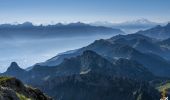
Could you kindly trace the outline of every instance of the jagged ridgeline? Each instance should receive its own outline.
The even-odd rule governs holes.
[[[25,83],[40,89],[56,100],[60,99],[61,100],[111,100],[159,100],[161,97],[161,92],[165,87],[167,91],[169,91],[170,69],[170,54],[169,39],[161,40],[153,38],[139,34],[131,34],[127,35],[118,35],[108,39],[103,39],[97,40],[87,46],[74,50],[62,53],[44,62],[35,64],[34,66],[30,67],[26,70],[19,67],[16,62],[11,63],[10,67],[3,73],[0,75],[7,76],[14,76],[21,80]]]
[[[9,37],[12,38],[35,38],[37,39],[48,38],[46,39],[51,38],[61,37],[59,38],[66,37],[84,36],[107,35],[111,35],[124,34],[124,32],[119,29],[117,29],[101,26],[93,26],[88,24],[82,23],[80,22],[67,24],[67,25],[59,23],[55,25],[50,25],[44,26],[40,25],[38,26],[34,26],[32,23],[28,22],[24,22],[26,23],[16,25],[6,24],[4,24],[0,25],[0,38],[4,38],[8,39]]]
[[[52,100],[51,98],[46,95],[38,89],[25,85],[19,80],[13,77],[11,77],[1,76],[0,79],[0,100]]]
[[[14,62],[13,62],[4,75],[12,75],[17,77],[21,79],[25,82],[39,88],[47,93],[51,96],[56,100],[60,98],[63,100],[77,100],[92,100],[96,99],[101,100],[118,100],[116,99],[123,100],[155,100],[160,97],[160,93],[146,82],[147,81],[154,79],[154,76],[146,69],[140,64],[134,61],[130,61],[126,59],[120,59],[114,62],[114,64],[110,62],[106,59],[94,52],[89,50],[84,51],[82,55],[68,59],[65,59],[60,65],[52,67],[42,66],[36,66],[32,69],[30,71],[26,71],[22,69]],[[18,71],[20,73],[14,73]]]

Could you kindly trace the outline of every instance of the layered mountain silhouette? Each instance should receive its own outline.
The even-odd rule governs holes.
[[[141,64],[156,76],[165,76],[169,77],[170,65],[168,61],[170,60],[170,50],[166,48],[161,46],[158,42],[162,42],[139,34],[131,34],[129,35],[121,35],[115,36],[109,39],[103,40],[105,39],[98,40],[87,46],[74,51],[75,52],[61,54],[48,60],[47,61],[42,63],[38,63],[37,65],[46,66],[55,66],[63,62],[64,59],[67,58],[75,57],[82,54],[84,51],[89,50],[95,51],[96,53],[110,61],[121,58],[132,60],[134,60]]]
[[[27,71],[23,70],[20,72],[16,73],[16,70],[20,69],[17,66],[16,68],[12,70],[8,70],[4,73],[1,75],[14,76],[22,80],[27,83],[36,84],[41,84],[39,83],[47,80],[47,79],[58,76],[67,76],[74,75],[78,74],[78,75],[82,74],[93,73],[98,73],[102,75],[106,75],[110,76],[121,77],[131,78],[141,80],[150,80],[154,78],[154,77],[151,72],[150,72],[143,66],[137,62],[136,61],[132,61],[125,59],[120,59],[116,60],[113,62],[111,62],[94,52],[87,50],[89,51],[84,51],[82,55],[76,57],[68,58],[70,59],[65,59],[62,63],[58,65],[53,67],[43,66],[38,65],[34,66],[31,70]],[[7,69],[12,69],[12,66],[11,66]]]
[[[30,22],[26,22],[22,24],[13,25],[9,24],[4,24],[0,25],[0,37],[3,38],[46,38],[63,37],[67,37],[84,36],[102,35],[111,35],[124,34],[124,32],[123,32],[119,29],[110,28],[101,26],[92,26],[88,24],[86,24],[79,22],[75,23],[71,23],[66,25],[59,23],[55,25],[49,25],[45,26],[41,25],[39,26],[35,26],[31,23]]]
[[[168,47],[169,43],[169,39],[164,40],[160,40],[156,39],[140,34],[131,34],[127,35],[119,35],[112,37],[108,39],[103,39],[97,40],[87,46],[74,50],[65,52],[58,55],[44,62],[36,64],[30,68],[28,68],[29,70],[22,69],[18,66],[16,62],[12,62],[8,70],[0,75],[7,76],[12,76],[16,77],[24,82],[28,84],[39,88],[44,91],[55,99],[68,100],[71,98],[75,100],[93,100],[91,99],[108,100],[116,99],[125,100],[155,100],[160,99],[159,91],[154,89],[154,87],[159,86],[163,81],[169,80],[170,76],[170,50]]]
[[[141,34],[151,37],[159,39],[165,39],[170,38],[170,23],[169,23],[165,26],[163,26],[159,25],[153,28],[143,31],[136,32],[138,33],[136,34]]]
[[[113,62],[109,61],[105,58],[101,56],[93,51],[87,50],[82,53],[81,55],[74,57],[69,58],[64,60],[61,64],[52,67],[36,65],[32,69],[28,71],[24,71],[20,73],[10,73],[13,69],[13,72],[19,68],[11,66],[7,69],[11,69],[0,75],[14,76],[22,80],[26,83],[39,88],[50,95],[56,100],[58,99],[67,100],[71,98],[75,100],[79,100],[80,99],[84,100],[88,100],[100,98],[100,100],[106,100],[104,99],[110,100],[114,99],[127,100],[137,100],[135,99],[143,100],[148,99],[155,100],[156,98],[160,98],[159,92],[144,81],[149,81],[155,79],[155,76],[150,72],[142,65],[135,61],[131,60],[124,59],[122,58],[117,60],[113,60]],[[10,65],[18,65],[13,63]],[[24,72],[24,78],[22,76]]]

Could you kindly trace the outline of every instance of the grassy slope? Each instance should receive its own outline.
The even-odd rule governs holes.
[[[169,82],[164,84],[163,84],[157,87],[156,89],[160,91],[161,92],[164,90],[169,90],[170,88],[170,83]]]
[[[0,76],[0,86],[6,82],[7,81],[11,79],[13,77]],[[22,94],[16,92],[16,94],[20,100],[33,100],[29,98],[28,98]]]

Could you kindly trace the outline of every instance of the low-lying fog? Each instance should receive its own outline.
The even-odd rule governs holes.
[[[1,39],[0,42],[0,72],[2,72],[6,71],[6,70],[10,64],[10,63],[14,61],[18,63],[22,68],[26,68],[35,64],[35,63],[42,62],[58,54],[59,53],[64,52],[68,50],[71,50],[79,48],[87,45],[98,39],[103,39],[113,37],[109,35],[103,35],[101,36],[88,36],[84,37],[58,38],[39,39],[25,39],[21,38],[13,39]]]

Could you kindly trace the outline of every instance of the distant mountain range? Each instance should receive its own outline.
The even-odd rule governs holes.
[[[137,34],[141,34],[154,38],[161,39],[165,39],[170,38],[170,23],[169,23],[165,26],[163,26],[159,25],[150,29],[142,31],[137,32]]]
[[[138,31],[143,30],[149,29],[158,25],[165,25],[165,23],[158,23],[150,21],[146,19],[139,19],[137,20],[124,22],[120,23],[102,22],[95,22],[87,24],[81,22],[73,23],[66,24],[58,23],[54,25],[34,25],[30,22],[25,22],[21,24],[1,24],[0,27],[0,36],[3,37],[13,38],[20,37],[35,38],[39,38],[58,37],[63,37],[78,36],[97,35],[111,35],[124,34],[124,32],[129,33],[134,33]]]
[[[88,24],[80,23],[82,22],[75,23],[71,23],[66,25],[59,23],[55,25],[51,25],[43,26],[44,25],[35,26],[31,23],[30,22],[26,22],[22,24],[13,25],[9,24],[1,24],[0,27],[0,38],[47,38],[64,37],[68,37],[85,36],[103,35],[111,35],[124,34],[124,32],[119,29],[105,27],[103,26],[92,26]]]
[[[140,30],[144,30],[154,27],[158,25],[163,25],[166,23],[158,23],[150,21],[146,19],[143,18],[141,19],[130,21],[119,23],[104,22],[95,22],[90,24],[92,25],[99,26],[103,26],[115,28],[121,29],[127,33],[134,33]]]
[[[93,43],[87,46],[74,51],[75,52],[65,53],[61,54],[54,57],[50,59],[45,62],[41,63],[37,63],[36,65],[45,66],[55,66],[63,62],[65,60],[63,59],[74,57],[81,55],[84,51],[89,50],[95,51],[97,53],[105,58],[110,61],[112,61],[115,59],[123,58],[125,59],[134,60],[145,66],[147,69],[153,73],[158,76],[165,76],[169,77],[169,75],[170,75],[168,71],[170,71],[170,63],[168,62],[170,59],[170,49],[169,49],[161,44],[162,41],[161,41],[151,38],[138,34],[131,34],[127,35],[118,35],[106,40],[102,39],[101,40],[97,40]]]

